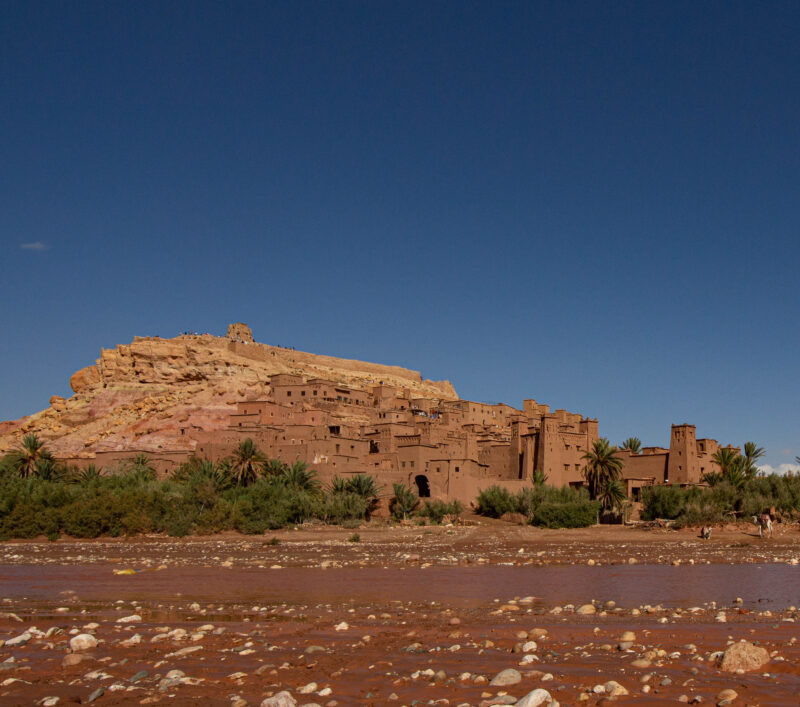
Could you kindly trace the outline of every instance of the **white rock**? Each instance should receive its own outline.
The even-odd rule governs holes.
[[[335,628],[336,631],[345,631],[349,629],[349,626],[347,622],[343,621],[342,622],[336,625]]]
[[[534,690],[526,695],[516,703],[515,707],[538,707],[542,706],[551,707],[557,707],[558,703],[552,697],[548,691],[539,688]]]
[[[515,669],[512,668],[503,670],[499,673],[491,680],[490,685],[495,686],[504,686],[518,684],[522,679],[520,672]]]
[[[23,633],[6,641],[4,646],[12,646],[23,645],[32,639],[32,634],[27,631]]]
[[[296,707],[297,702],[289,692],[283,691],[271,697],[263,700],[260,707]]]
[[[78,634],[69,640],[70,648],[74,651],[80,651],[89,650],[97,646],[97,641],[95,637],[90,634],[83,633],[85,634]]]
[[[133,623],[142,621],[142,617],[138,614],[134,614],[128,616],[117,619],[116,623]]]
[[[619,696],[624,696],[629,694],[628,690],[616,681],[612,680],[604,684],[605,693],[612,697]]]
[[[317,690],[318,685],[314,682],[311,682],[297,689],[298,693],[303,694],[308,694],[312,693]]]

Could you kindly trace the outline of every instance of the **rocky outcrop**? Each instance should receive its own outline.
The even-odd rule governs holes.
[[[405,368],[337,358],[255,343],[244,324],[231,325],[225,338],[206,335],[185,335],[170,339],[137,336],[130,344],[102,351],[95,364],[77,371],[69,380],[74,396],[67,399],[54,395],[47,409],[19,420],[0,423],[0,454],[14,447],[25,433],[33,432],[40,436],[56,456],[67,458],[93,457],[96,452],[131,450],[157,452],[192,451],[194,443],[185,430],[211,431],[224,429],[237,402],[258,399],[268,394],[270,377],[282,372],[333,380],[354,388],[363,388],[380,382],[406,388],[423,397],[458,399],[450,382],[424,381],[419,373]]]

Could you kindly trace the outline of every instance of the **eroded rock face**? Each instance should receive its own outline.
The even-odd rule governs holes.
[[[770,661],[770,657],[768,651],[762,647],[758,646],[746,641],[740,641],[729,646],[725,651],[720,661],[720,669],[730,672],[736,672],[740,670],[747,672],[760,669]]]
[[[412,390],[422,396],[459,399],[450,383],[423,380],[418,372],[403,368],[318,355],[253,342],[249,328],[242,324],[232,324],[226,338],[209,335],[182,335],[172,339],[137,337],[129,344],[103,351],[95,364],[77,371],[69,381],[75,394],[67,399],[54,395],[49,408],[18,420],[0,423],[0,454],[18,446],[23,435],[33,431],[57,457],[69,459],[90,458],[101,451],[192,452],[195,444],[185,430],[209,432],[226,429],[236,402],[260,399],[268,395],[270,376],[286,373],[337,381],[356,389],[382,382]]]

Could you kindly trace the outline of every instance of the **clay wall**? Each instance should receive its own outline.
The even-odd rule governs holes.
[[[669,452],[665,450],[658,452],[652,452],[645,454],[633,454],[626,450],[617,452],[624,464],[622,472],[622,478],[653,479],[654,483],[663,484],[666,478]]]

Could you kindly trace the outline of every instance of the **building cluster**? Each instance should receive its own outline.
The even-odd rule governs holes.
[[[598,421],[560,409],[553,411],[531,399],[524,401],[522,410],[503,404],[415,397],[408,389],[381,384],[358,390],[333,381],[281,373],[270,378],[269,394],[262,399],[239,403],[225,430],[209,432],[184,428],[180,433],[196,441],[195,454],[217,460],[227,456],[240,441],[250,437],[267,456],[290,464],[300,460],[314,467],[323,483],[334,477],[363,473],[372,475],[387,489],[394,483],[406,484],[421,496],[473,501],[480,489],[498,483],[513,491],[530,484],[535,470],[543,472],[550,486],[581,485],[584,455],[598,437]],[[694,425],[673,425],[669,448],[645,448],[640,454],[621,452],[629,496],[637,497],[642,486],[664,483],[697,484],[703,474],[716,468],[711,458],[718,446],[714,440],[696,439]]]

